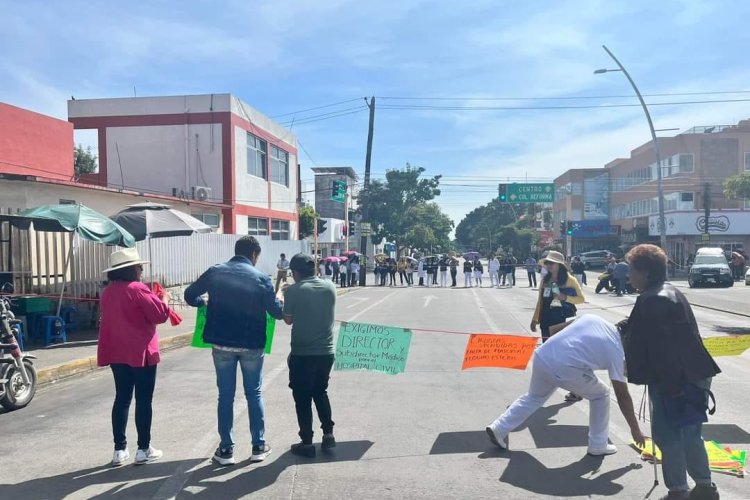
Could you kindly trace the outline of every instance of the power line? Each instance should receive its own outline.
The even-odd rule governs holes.
[[[337,102],[319,106],[304,109],[286,113],[274,115],[270,116],[270,118],[276,118],[298,114],[310,111],[332,107],[364,99],[364,96]]]
[[[603,99],[632,98],[634,95],[604,95],[602,96],[568,96],[546,97],[512,97],[508,96],[502,97],[430,97],[408,96],[377,96],[378,99],[391,100],[424,100],[447,101],[512,101],[535,100],[570,100]],[[749,94],[750,90],[739,90],[737,91],[715,91],[695,92],[673,93],[664,93],[642,94],[645,97],[660,97],[683,96],[708,95],[743,94]]]
[[[298,120],[291,120],[281,123],[282,126],[287,126],[293,124],[296,126],[304,124],[316,122],[347,115],[358,113],[368,107],[366,106],[358,106],[335,111],[318,115],[315,115]]]

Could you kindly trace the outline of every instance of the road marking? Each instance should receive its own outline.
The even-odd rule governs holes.
[[[477,293],[475,288],[471,288],[471,291],[478,305],[480,313],[490,328],[492,332],[499,332],[500,330],[490,316],[484,307],[482,302]]]
[[[352,301],[357,301],[351,304],[346,307],[348,309],[354,307],[359,306],[361,302],[371,300],[368,298],[362,298],[360,297],[356,298],[349,299]]]
[[[169,479],[166,480],[152,498],[160,500],[175,499],[182,490],[194,471],[205,464],[206,460],[195,464],[187,463],[176,468]],[[215,427],[203,434],[192,448],[187,456],[194,457],[206,457],[210,456],[216,443],[217,437]],[[286,364],[283,362],[275,368],[269,373],[263,377],[262,391],[266,389],[286,368]],[[247,405],[243,400],[242,404],[234,409],[235,423],[247,413]]]
[[[365,313],[374,308],[378,306],[397,293],[397,291],[393,291],[387,295],[364,309],[360,311],[353,316],[345,321],[353,321],[358,318]]]
[[[432,295],[428,295],[422,298],[424,298],[424,303],[423,307],[427,307],[433,299],[438,299],[439,297]]]

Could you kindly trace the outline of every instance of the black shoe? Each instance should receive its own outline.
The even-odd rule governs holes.
[[[250,458],[250,462],[260,462],[264,460],[271,452],[271,446],[267,443],[261,446],[252,446],[252,454]]]
[[[316,456],[316,447],[312,444],[306,444],[302,442],[291,445],[291,452],[296,455],[309,458],[312,458]]]
[[[689,500],[719,500],[720,496],[715,483],[711,483],[711,486],[701,485],[697,485],[690,491],[689,496]]]
[[[231,448],[225,450],[220,447],[218,447],[213,455],[212,460],[218,464],[224,466],[233,465],[236,463],[233,457],[233,451]]]
[[[331,433],[327,434],[324,434],[322,438],[321,449],[328,449],[336,447],[336,441],[334,435]]]

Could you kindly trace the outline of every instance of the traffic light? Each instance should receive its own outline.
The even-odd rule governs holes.
[[[349,231],[348,235],[352,236],[353,235],[355,234],[355,222],[353,221],[349,221]]]
[[[326,228],[327,220],[319,218],[317,220],[317,230],[318,236],[326,231]]]
[[[563,236],[567,235],[567,228],[568,224],[566,220],[561,220],[560,225],[560,235]]]
[[[573,234],[573,226],[572,222],[568,221],[566,225],[566,230],[565,234],[569,236],[572,236]]]
[[[498,188],[499,192],[499,196],[498,198],[501,203],[507,202],[507,188],[508,188],[507,184],[499,184]]]

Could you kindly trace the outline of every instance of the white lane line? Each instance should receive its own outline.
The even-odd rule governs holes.
[[[345,321],[353,321],[370,310],[378,306],[397,293],[397,291],[393,291],[387,295],[364,309],[363,309],[352,316]]]
[[[176,468],[169,479],[166,480],[152,498],[155,500],[160,500],[175,499],[191,476],[193,472],[204,465],[207,461],[203,461],[193,465],[187,463]],[[202,435],[186,456],[191,457],[208,457],[212,452],[218,438],[215,429],[211,429]],[[286,363],[282,361],[279,366],[275,368],[269,373],[264,375],[262,390],[266,390],[269,385],[282,373],[286,371]],[[247,405],[243,399],[240,405],[238,401],[234,409],[235,423],[247,413]]]
[[[490,316],[484,307],[483,303],[479,297],[477,293],[475,288],[470,288],[472,293],[478,306],[480,313],[489,327],[492,332],[500,332],[500,330]]]

